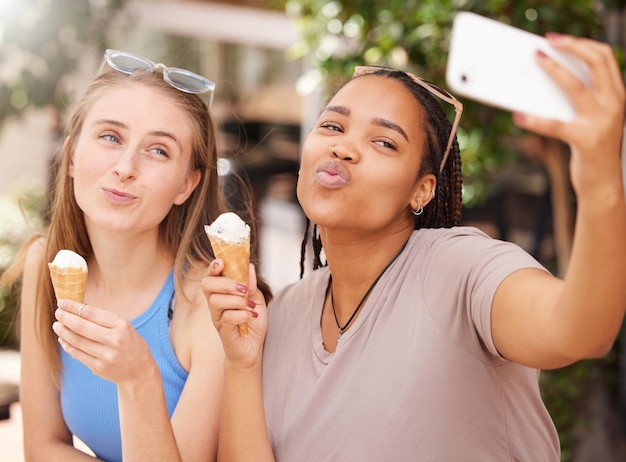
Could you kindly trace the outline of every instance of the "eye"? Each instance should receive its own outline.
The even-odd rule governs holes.
[[[150,149],[150,151],[158,155],[158,156],[169,157],[168,151],[161,147],[154,147]]]
[[[397,149],[396,145],[392,142],[388,140],[382,139],[383,140],[378,140],[374,141],[375,144],[379,144],[378,145],[388,149],[397,150]]]
[[[341,132],[343,131],[341,126],[335,123],[326,121],[325,122],[321,122],[319,126],[322,128],[325,128],[334,131]]]
[[[100,136],[100,138],[105,140],[108,141],[118,144],[120,143],[120,140],[116,135],[108,133]]]

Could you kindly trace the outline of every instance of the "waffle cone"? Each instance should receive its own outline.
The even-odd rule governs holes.
[[[249,235],[239,243],[234,243],[226,241],[217,236],[212,234],[208,234],[209,239],[215,256],[223,261],[224,267],[222,274],[227,277],[234,279],[247,286],[249,271],[250,249],[250,240]],[[242,335],[247,337],[248,333],[248,329],[247,324],[241,324],[238,326]]]
[[[51,278],[55,293],[57,299],[68,299],[83,303],[86,288],[87,276],[87,271],[80,268],[74,267],[61,268],[55,265],[48,263]]]

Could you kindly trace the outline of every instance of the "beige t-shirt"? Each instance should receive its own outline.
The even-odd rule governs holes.
[[[538,385],[538,371],[506,361],[496,351],[491,335],[490,310],[495,291],[505,277],[518,269],[530,267],[542,268],[535,260],[515,245],[491,239],[474,228],[425,229],[414,232],[404,251],[378,282],[353,325],[341,338],[334,353],[325,352],[322,343],[320,317],[329,275],[328,268],[318,270],[280,292],[269,307],[269,325],[264,354],[264,400],[269,433],[278,462],[327,461],[498,461],[558,461],[560,457],[559,441],[554,425],[541,400]]]

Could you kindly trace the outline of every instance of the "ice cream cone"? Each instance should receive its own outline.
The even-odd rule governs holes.
[[[216,258],[221,259],[224,263],[224,269],[222,273],[225,276],[234,279],[246,286],[248,282],[250,251],[250,239],[249,235],[237,243],[229,242],[214,234],[207,233]],[[248,336],[248,327],[245,323],[238,326],[240,331],[243,336]]]
[[[83,303],[86,288],[87,278],[87,271],[78,267],[68,267],[62,268],[52,264],[48,263],[49,270],[55,293],[57,299],[68,299]]]

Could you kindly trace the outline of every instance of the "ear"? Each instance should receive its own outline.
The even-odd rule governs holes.
[[[174,200],[174,205],[180,205],[185,202],[197,186],[200,180],[201,176],[200,170],[199,169],[189,172],[182,187],[180,191]]]
[[[421,207],[425,207],[434,198],[436,186],[436,176],[433,174],[428,174],[419,179],[413,191],[410,202],[410,205],[413,210],[417,210]]]

